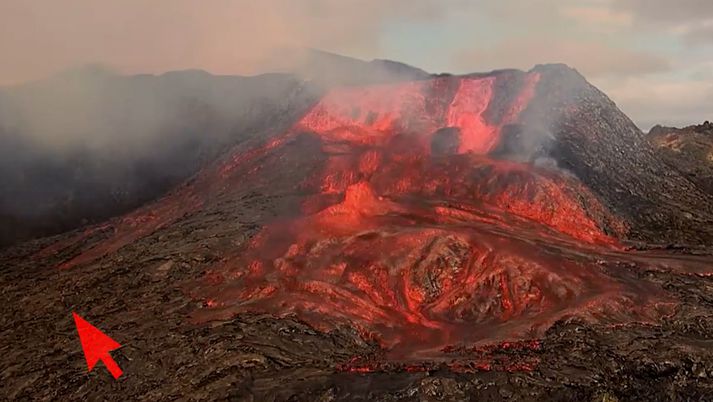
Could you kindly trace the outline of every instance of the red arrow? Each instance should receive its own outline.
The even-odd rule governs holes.
[[[112,358],[109,352],[122,346],[100,330],[89,323],[77,314],[72,312],[74,319],[85,356],[88,368],[88,372],[92,370],[100,359],[115,379],[117,379],[122,375],[122,371]]]

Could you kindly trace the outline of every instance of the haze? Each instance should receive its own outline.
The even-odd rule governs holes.
[[[43,1],[31,0],[4,0],[0,5],[0,85],[10,85],[33,80],[88,63],[102,63],[124,73],[156,73],[180,69],[196,68],[219,74],[254,74],[284,68],[281,48],[310,47],[364,59],[385,58],[405,62],[433,72],[462,73],[508,67],[527,69],[537,63],[564,62],[580,70],[589,80],[607,93],[644,130],[657,123],[686,126],[709,118],[713,95],[713,3],[705,0],[666,1],[662,0],[580,0],[443,1],[429,0],[267,0],[261,1],[235,0],[190,1],[174,0],[97,2],[88,0]]]

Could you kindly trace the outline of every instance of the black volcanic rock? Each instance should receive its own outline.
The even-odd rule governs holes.
[[[454,127],[447,127],[438,130],[433,136],[431,143],[431,151],[435,156],[448,155],[456,155],[460,142],[461,135],[459,129]]]

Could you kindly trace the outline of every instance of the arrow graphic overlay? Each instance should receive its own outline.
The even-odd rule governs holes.
[[[120,344],[89,323],[77,314],[72,312],[73,316],[87,364],[90,373],[100,359],[115,379],[118,379],[123,373],[121,369],[113,359],[109,352],[120,347]]]

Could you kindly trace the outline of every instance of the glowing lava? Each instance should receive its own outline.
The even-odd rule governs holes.
[[[494,160],[483,156],[497,144],[500,126],[486,122],[483,116],[492,95],[493,78],[461,80],[451,102],[441,109],[441,115],[430,113],[424,96],[435,82],[419,82],[393,87],[352,88],[330,94],[298,123],[296,130],[317,135],[328,158],[321,174],[311,178],[312,186],[320,192],[305,200],[302,217],[269,225],[245,248],[211,270],[209,283],[196,283],[191,291],[209,300],[209,309],[196,313],[195,320],[224,319],[245,311],[265,311],[277,314],[293,313],[324,331],[347,321],[391,351],[392,358],[436,357],[446,345],[470,344],[536,336],[558,319],[573,314],[587,319],[613,322],[656,318],[668,305],[658,303],[655,289],[641,289],[606,276],[601,267],[567,249],[585,244],[616,247],[616,240],[603,232],[604,227],[617,234],[626,229],[577,181],[554,172],[536,169],[529,165]],[[513,105],[508,105],[501,123],[515,121],[531,96],[536,77],[530,77]],[[456,133],[444,147],[436,146],[444,124]]]
[[[327,95],[289,131],[258,148],[235,155],[162,200],[114,224],[111,236],[66,263],[65,267],[99,258],[200,208],[220,208],[211,198],[239,192],[255,180],[270,181],[270,175],[296,174],[289,171],[274,172],[267,161],[295,157],[287,144],[299,138],[310,138],[318,146],[310,152],[322,158],[317,172],[293,184],[307,193],[301,205],[302,216],[270,222],[244,247],[226,252],[223,262],[212,267],[205,279],[186,287],[192,296],[204,300],[207,307],[193,314],[194,321],[224,319],[249,310],[281,315],[294,313],[317,328],[328,330],[339,324],[353,325],[391,351],[393,358],[435,357],[446,347],[536,337],[558,318],[575,315],[593,321],[614,323],[658,318],[670,306],[658,290],[609,275],[596,261],[619,246],[616,239],[627,229],[579,180],[559,172],[487,157],[499,141],[503,127],[516,122],[535,94],[539,76],[532,72],[524,76],[516,93],[507,96],[497,91],[496,77],[444,77],[405,83],[336,89]]]

